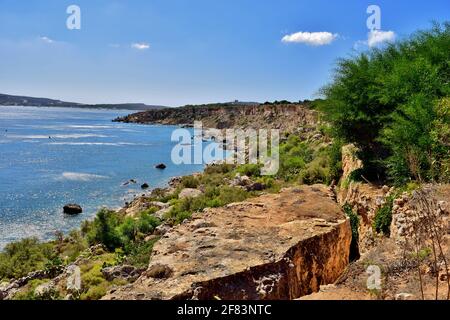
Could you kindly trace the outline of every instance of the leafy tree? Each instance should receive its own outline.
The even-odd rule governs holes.
[[[335,136],[347,143],[355,143],[360,149],[360,157],[364,163],[364,176],[369,179],[388,178],[398,183],[403,183],[411,179],[431,179],[437,177],[430,172],[433,165],[431,157],[433,125],[438,117],[434,107],[437,100],[449,96],[450,86],[450,23],[436,24],[429,30],[417,32],[408,39],[376,49],[345,59],[341,59],[338,63],[332,83],[323,88],[322,92],[327,99],[321,106],[327,120],[331,122]],[[433,159],[438,162],[442,159]]]
[[[431,167],[431,174],[436,181],[440,177],[441,181],[450,181],[450,98],[447,97],[441,100],[437,103],[435,108],[436,118],[433,123],[431,134],[432,144]]]
[[[51,244],[49,243],[41,244],[37,238],[27,238],[20,241],[7,244],[4,250],[0,255],[0,280],[4,279],[19,278],[24,276],[30,272],[44,268],[47,263],[54,258],[55,253]]]

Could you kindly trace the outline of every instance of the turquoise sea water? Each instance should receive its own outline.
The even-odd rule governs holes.
[[[170,140],[172,132],[176,127],[166,126],[151,126],[110,122],[113,118],[130,113],[130,111],[90,110],[60,108],[0,107],[0,249],[7,243],[21,238],[35,236],[43,240],[53,238],[55,231],[66,232],[78,227],[82,221],[93,217],[98,209],[105,205],[112,208],[120,207],[134,195],[143,193],[139,186],[146,181],[152,188],[165,186],[170,177],[183,175],[203,170],[203,165],[173,165],[170,159],[172,147],[176,144]],[[81,215],[73,217],[62,214],[64,204],[75,202],[81,205],[84,211]],[[163,162],[167,164],[167,170],[156,170],[153,165]],[[136,179],[138,183],[125,186],[121,184],[130,179]]]

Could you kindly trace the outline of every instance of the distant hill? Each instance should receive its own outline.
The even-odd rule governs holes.
[[[0,106],[24,106],[47,107],[57,107],[80,108],[116,109],[137,110],[154,110],[166,108],[165,106],[153,105],[148,105],[141,103],[108,104],[84,104],[72,102],[68,102],[59,100],[45,98],[41,98],[22,96],[17,96],[4,94],[0,94]]]

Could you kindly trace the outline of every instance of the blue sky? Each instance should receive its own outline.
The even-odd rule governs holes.
[[[367,48],[368,30],[366,24],[368,6],[374,4],[381,8],[381,30],[395,32],[395,38],[400,39],[419,29],[428,28],[432,19],[441,22],[449,19],[450,2],[446,0],[412,1],[400,0],[348,0],[336,1],[326,0],[131,0],[127,1],[111,0],[39,0],[0,0],[0,93],[46,97],[88,103],[140,102],[176,106],[191,103],[201,103],[236,100],[249,101],[260,101],[288,99],[294,101],[314,97],[320,88],[329,81],[337,59]],[[66,29],[67,7],[76,3],[81,9],[81,30]],[[307,37],[317,38],[317,34],[295,34],[299,32],[327,32],[328,38],[320,45],[298,41]],[[293,35],[297,42],[283,42],[283,37]]]

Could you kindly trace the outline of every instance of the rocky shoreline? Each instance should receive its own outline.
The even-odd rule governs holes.
[[[312,109],[312,102],[306,102],[304,103],[256,105],[236,105],[224,104],[197,106],[188,106],[176,108],[168,108],[135,113],[122,117],[117,118],[113,121],[119,122],[145,124],[158,124],[169,125],[192,126],[195,121],[201,121],[204,128],[228,129],[226,128],[278,129],[283,133],[290,133],[294,132],[299,128],[310,128],[316,125],[318,116],[317,112]]]
[[[118,284],[107,292],[103,299],[293,299],[330,299],[334,298],[351,299],[377,299],[365,287],[367,261],[396,270],[397,278],[390,279],[389,285],[383,292],[383,299],[404,299],[418,296],[417,287],[402,287],[398,279],[409,277],[414,271],[399,252],[405,239],[411,238],[409,215],[413,217],[417,211],[408,205],[413,194],[407,193],[394,195],[394,188],[372,186],[364,183],[349,182],[348,186],[341,187],[318,185],[286,188],[274,193],[261,192],[255,197],[220,208],[207,208],[176,225],[164,221],[144,241],[156,241],[149,265],[143,268],[138,268],[125,264],[101,267],[103,278]],[[55,289],[66,293],[66,299],[74,299],[79,288],[75,291],[66,286],[75,267],[80,267],[96,258],[106,254],[106,248],[101,245],[90,248],[74,262],[61,269],[52,269],[52,275],[48,271],[38,271],[9,283],[0,285],[0,298],[11,299],[32,281],[45,281],[33,291],[44,296]],[[156,201],[155,197],[167,196],[175,193],[177,199],[193,200],[205,194],[201,187],[182,187],[186,177],[173,177],[166,188],[153,190],[135,198],[115,214],[136,219],[142,211],[150,210],[155,218],[166,221],[175,206],[168,201]],[[448,203],[444,200],[450,198],[450,186],[431,186],[429,198],[436,206],[436,212],[444,236],[448,239],[449,213]],[[393,194],[392,238],[386,238],[373,232],[373,225],[376,214]],[[355,150],[350,148],[343,153],[344,181],[361,164],[350,154]],[[247,176],[237,175],[232,179],[221,182],[245,190],[255,182]],[[348,204],[359,218],[358,233],[359,237],[355,240],[349,219],[341,208]],[[351,244],[356,241],[361,257],[352,262]],[[439,277],[442,286],[447,280],[444,265],[440,264]],[[428,282],[432,282],[433,272],[430,268],[430,274],[424,276]],[[188,177],[201,178],[204,173],[198,173]],[[445,249],[448,255],[450,246],[445,241]],[[405,263],[405,267],[394,267]]]

